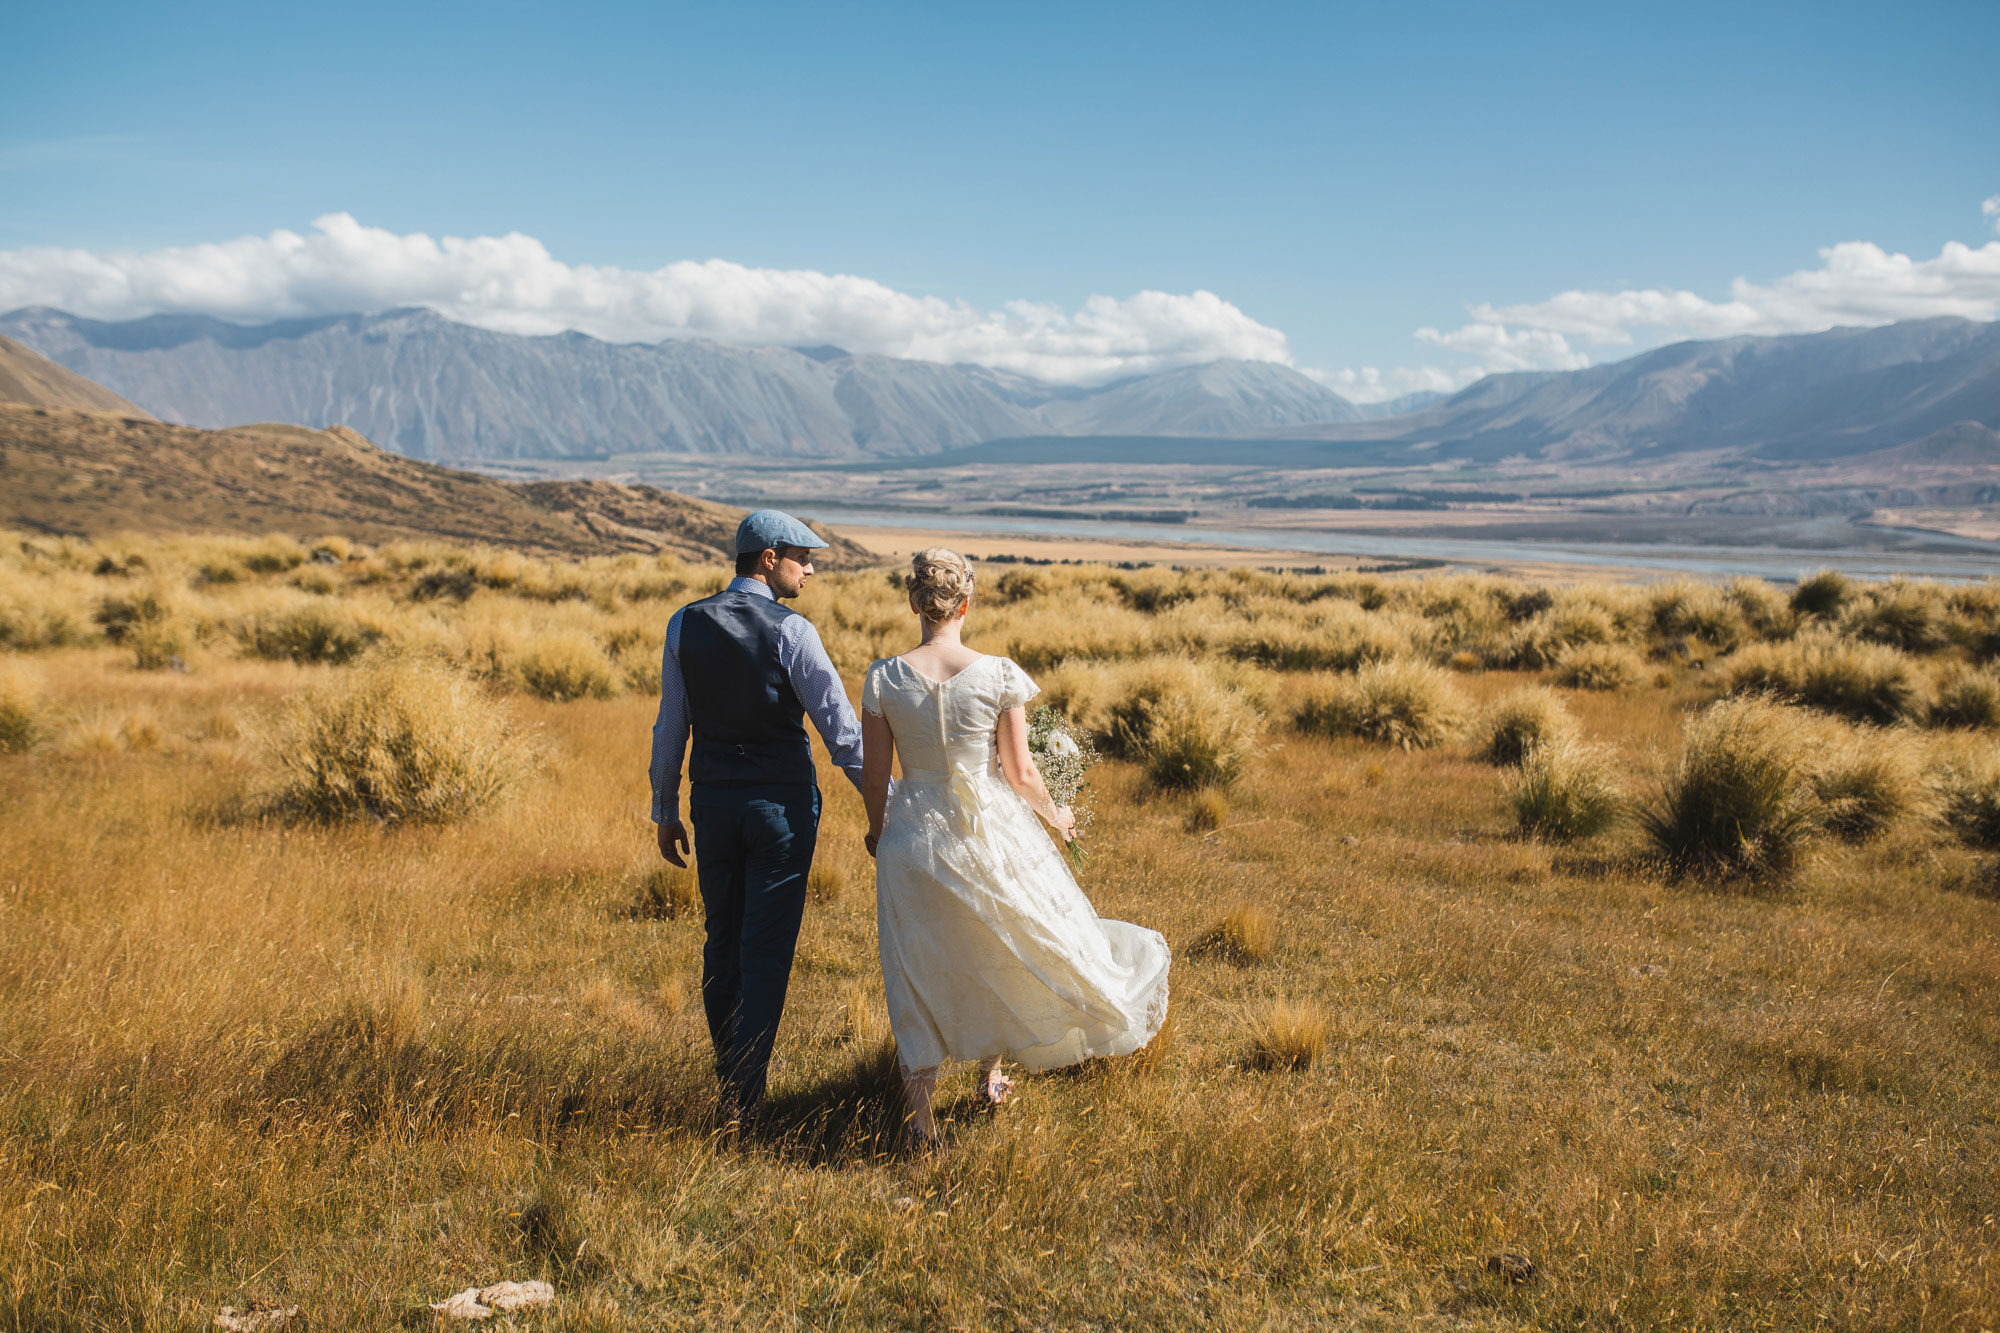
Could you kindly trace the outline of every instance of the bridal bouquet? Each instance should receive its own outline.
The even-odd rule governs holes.
[[[1061,712],[1050,706],[1040,707],[1029,718],[1029,750],[1054,804],[1070,807],[1076,818],[1076,838],[1065,842],[1063,847],[1075,865],[1082,867],[1084,856],[1079,840],[1091,821],[1092,811],[1079,800],[1087,785],[1086,774],[1098,757],[1089,733],[1071,726]]]

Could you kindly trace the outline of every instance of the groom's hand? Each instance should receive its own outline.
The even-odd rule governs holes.
[[[689,839],[684,823],[676,818],[657,824],[658,842],[660,853],[664,859],[677,868],[686,868],[686,856],[689,849]]]

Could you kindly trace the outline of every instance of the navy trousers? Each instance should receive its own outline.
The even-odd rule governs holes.
[[[690,794],[690,813],[706,927],[702,997],[727,1112],[747,1117],[761,1101],[796,950],[821,807],[819,788],[810,784],[740,785],[694,784]]]

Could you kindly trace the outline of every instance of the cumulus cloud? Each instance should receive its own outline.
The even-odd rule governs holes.
[[[392,233],[339,212],[316,219],[309,234],[283,230],[221,243],[140,251],[31,248],[0,252],[0,309],[42,304],[109,321],[159,313],[200,313],[242,322],[424,305],[460,322],[511,333],[544,334],[573,330],[618,342],[700,337],[741,344],[834,344],[851,350],[943,362],[968,361],[1064,383],[1083,383],[1226,358],[1292,363],[1286,337],[1206,290],[1185,294],[1144,291],[1124,300],[1095,295],[1074,311],[1042,303],[1014,302],[995,310],[899,291],[865,278],[806,270],[758,269],[720,260],[678,262],[650,271],[563,263],[535,238],[518,233],[466,238]]]
[[[1996,231],[2000,231],[2000,195],[1993,195],[1982,202],[1982,214],[1992,222]]]

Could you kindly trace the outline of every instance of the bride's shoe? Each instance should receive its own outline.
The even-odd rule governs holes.
[[[988,1107],[997,1107],[1011,1100],[1016,1087],[1015,1082],[996,1069],[986,1077],[981,1089],[981,1101]]]

